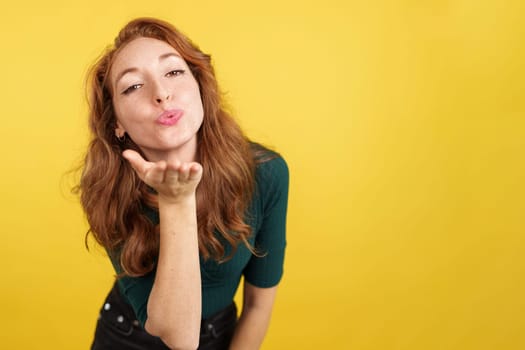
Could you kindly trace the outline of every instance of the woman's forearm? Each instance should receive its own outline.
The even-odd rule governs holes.
[[[260,348],[268,329],[276,293],[277,287],[267,288],[259,288],[254,286],[247,282],[244,282],[244,295],[243,308],[230,346],[230,350],[255,350]]]
[[[148,317],[146,323],[146,330],[150,333],[160,337],[170,348],[179,349],[196,349],[199,341],[201,316],[201,279],[200,275],[195,195],[178,203],[164,203],[159,198],[160,232],[160,248],[155,280],[148,302]]]
[[[271,310],[264,310],[251,309],[243,311],[236,327],[236,330],[230,346],[230,350],[254,350],[259,349],[263,341],[267,331],[271,314]]]

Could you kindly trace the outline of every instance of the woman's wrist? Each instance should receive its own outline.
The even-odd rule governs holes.
[[[158,199],[159,211],[161,210],[161,207],[174,207],[172,208],[181,207],[194,207],[196,204],[196,197],[195,193],[180,195],[174,197],[168,196],[164,196],[161,194],[158,195]]]
[[[191,196],[179,197],[175,199],[171,198],[166,199],[160,196],[158,202],[159,207],[160,229],[161,235],[172,233],[188,233],[197,232],[197,219],[196,200],[195,195]]]

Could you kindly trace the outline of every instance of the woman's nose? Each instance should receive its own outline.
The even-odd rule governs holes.
[[[164,101],[170,100],[168,99],[170,98],[169,94],[165,94],[167,95],[164,97],[160,97],[160,96],[156,98],[156,102],[160,104],[161,103]]]
[[[154,98],[156,102],[156,103],[160,104],[164,102],[162,101],[168,101],[171,97],[169,91],[160,84],[156,84],[156,87],[154,91]]]

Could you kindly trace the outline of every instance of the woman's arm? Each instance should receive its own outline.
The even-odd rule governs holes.
[[[201,316],[201,283],[197,232],[196,201],[195,191],[202,175],[202,167],[196,163],[183,164],[179,163],[168,164],[164,162],[146,162],[138,153],[131,151],[125,151],[124,155],[129,161],[141,179],[158,192],[160,225],[160,246],[155,279],[147,304],[148,316],[144,328],[151,334],[159,337],[172,349],[196,349],[199,341]]]
[[[283,273],[283,266],[286,243],[286,219],[289,177],[287,164],[282,157],[278,157],[258,165],[257,172],[257,184],[259,188],[260,216],[263,220],[255,238],[255,246],[258,252],[263,253],[262,256],[252,256],[243,271],[244,279],[244,298],[242,312],[229,350],[244,350],[259,349],[262,343],[268,328],[277,288]]]
[[[259,349],[267,331],[270,320],[277,289],[277,286],[269,288],[259,288],[245,281],[244,283],[243,302],[243,306],[240,318],[238,323],[230,346],[230,350],[252,350]]]

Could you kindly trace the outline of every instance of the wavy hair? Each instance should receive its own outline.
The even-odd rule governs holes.
[[[111,252],[120,251],[120,262],[125,276],[141,276],[153,270],[159,250],[159,228],[144,214],[145,206],[159,208],[156,196],[148,186],[138,178],[135,172],[121,154],[124,149],[133,149],[142,154],[138,146],[128,137],[122,142],[115,137],[116,117],[113,106],[109,78],[114,58],[126,44],[137,38],[143,37],[154,38],[165,42],[174,47],[186,62],[199,85],[204,112],[203,122],[197,134],[198,143],[197,156],[203,167],[203,176],[197,190],[197,211],[199,252],[204,259],[212,258],[216,260],[227,259],[233,255],[239,243],[243,242],[253,252],[247,239],[251,233],[251,227],[243,220],[254,190],[255,159],[262,149],[255,150],[232,117],[223,107],[210,56],[204,53],[183,34],[170,24],[160,20],[148,18],[141,18],[130,21],[120,32],[113,43],[94,64],[88,74],[89,126],[91,138],[87,151],[79,184],[76,189],[80,192],[80,201],[86,214],[89,225],[89,231],[98,243]],[[226,258],[221,236],[233,247],[231,254]],[[213,234],[216,229],[220,236]]]

